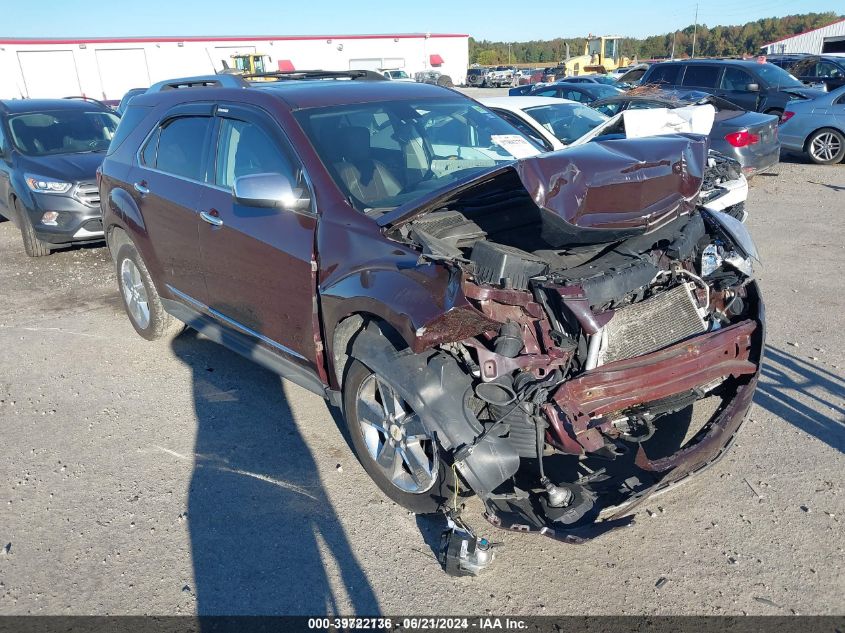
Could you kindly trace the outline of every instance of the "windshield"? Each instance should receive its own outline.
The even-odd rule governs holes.
[[[585,86],[596,99],[603,99],[612,97],[622,92],[618,87],[601,84],[592,84],[594,85]]]
[[[788,72],[781,68],[770,63],[760,64],[756,69],[757,74],[767,83],[773,86],[781,88],[801,88],[806,87],[801,82]]]
[[[607,116],[589,107],[576,104],[561,103],[528,108],[524,111],[564,144],[570,144],[607,120]]]
[[[404,79],[409,78],[409,77],[405,71],[390,71],[390,76],[394,79]]]
[[[72,153],[106,151],[114,134],[119,118],[112,113],[100,111],[90,112],[72,109],[14,115],[9,118],[11,137],[18,150],[27,155],[38,156]]]
[[[449,98],[415,101],[394,101],[337,106],[300,110],[296,116],[334,181],[356,209],[366,212],[390,209],[414,200],[438,189],[516,159],[539,154],[540,150],[504,120],[468,98]]]
[[[597,76],[593,78],[596,83],[608,85],[617,86],[617,82],[614,78],[607,76]]]

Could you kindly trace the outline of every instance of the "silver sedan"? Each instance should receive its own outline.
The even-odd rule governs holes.
[[[790,101],[786,107],[779,130],[779,134],[782,146],[785,150],[807,154],[812,161],[818,164],[833,164],[841,162],[845,159],[845,86],[813,99]]]

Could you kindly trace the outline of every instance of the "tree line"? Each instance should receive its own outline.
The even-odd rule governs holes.
[[[630,58],[641,60],[667,58],[672,55],[674,45],[674,57],[687,57],[693,55],[693,34],[695,30],[695,56],[718,56],[759,55],[761,45],[829,24],[843,17],[833,12],[793,15],[777,18],[766,18],[740,25],[708,27],[700,23],[696,30],[693,24],[672,33],[646,37],[642,39],[626,37],[621,42],[621,54]],[[584,53],[585,38],[558,38],[550,40],[535,40],[524,42],[495,42],[470,38],[469,43],[470,62],[482,65],[493,65],[511,63],[533,63],[551,65],[567,57],[567,48],[571,57]]]

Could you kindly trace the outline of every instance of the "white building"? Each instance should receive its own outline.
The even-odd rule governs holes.
[[[234,54],[257,53],[269,55],[271,69],[299,70],[402,69],[412,76],[418,71],[435,70],[450,76],[454,84],[464,83],[468,61],[468,34],[418,34],[230,37],[148,37],[69,39],[0,39],[0,98],[53,98],[82,95],[108,101],[118,100],[131,88],[147,86],[164,79],[213,73],[233,64],[230,56]]]
[[[845,18],[828,25],[766,44],[761,47],[765,54],[779,54],[802,53],[818,54],[825,53],[845,53]]]

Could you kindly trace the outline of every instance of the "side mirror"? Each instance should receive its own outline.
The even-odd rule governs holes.
[[[310,198],[306,196],[301,188],[294,188],[291,182],[286,176],[276,173],[263,173],[239,177],[235,181],[233,187],[233,196],[236,202],[245,206],[268,208],[278,208],[288,210],[304,210],[309,208],[311,203]]]
[[[759,92],[760,88],[759,89],[759,84],[755,83],[751,83],[746,85],[746,90],[750,92]]]

